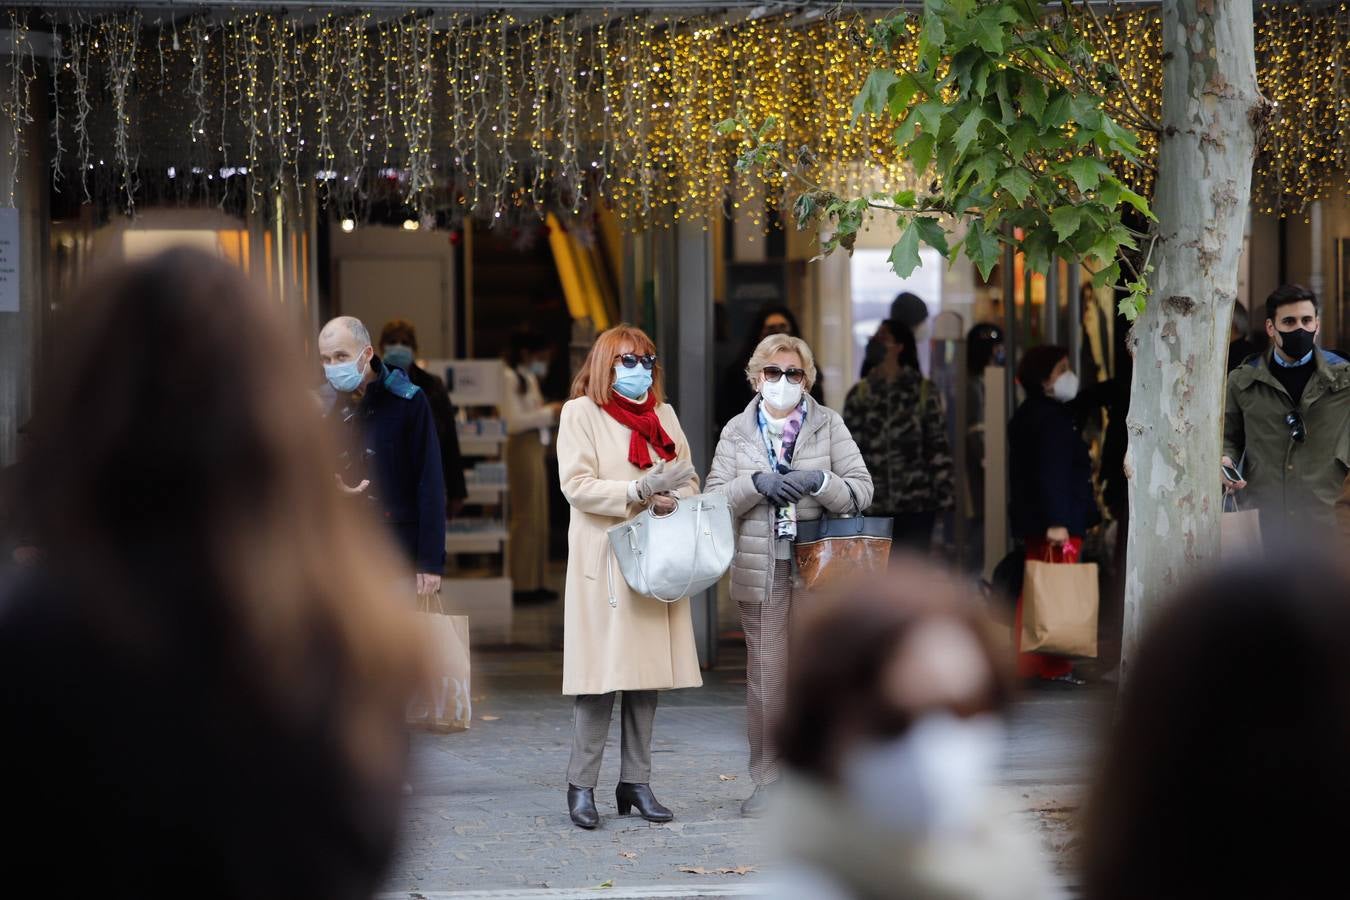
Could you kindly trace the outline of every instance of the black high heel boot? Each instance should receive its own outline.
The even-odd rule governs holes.
[[[672,812],[657,801],[648,784],[620,782],[616,790],[616,801],[620,815],[628,815],[631,809],[635,807],[639,815],[647,821],[661,823],[672,821],[674,817]]]
[[[597,827],[599,823],[599,815],[595,805],[593,788],[580,788],[569,784],[567,795],[570,818],[573,823],[579,827],[590,830]]]

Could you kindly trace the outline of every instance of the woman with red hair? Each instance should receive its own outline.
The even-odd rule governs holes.
[[[636,594],[615,573],[606,531],[649,507],[657,513],[673,512],[677,498],[697,494],[699,486],[688,445],[672,407],[664,401],[661,371],[652,340],[639,329],[622,324],[600,334],[572,387],[572,398],[562,409],[557,444],[562,492],[571,506],[565,600],[563,694],[575,696],[574,738],[568,773],[568,807],[575,825],[589,830],[600,824],[594,796],[616,692],[622,692],[622,766],[615,798],[620,815],[634,808],[647,821],[669,822],[674,815],[656,800],[650,788],[652,730],[658,691],[702,685],[687,597],[669,604]]]

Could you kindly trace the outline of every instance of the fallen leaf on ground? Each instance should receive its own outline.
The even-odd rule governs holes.
[[[627,851],[622,851],[618,854],[622,857],[626,859],[633,860],[637,859],[637,855],[635,852]]]
[[[737,866],[735,867],[724,867],[717,870],[717,874],[728,875],[734,875],[743,876],[757,871],[757,866]]]
[[[612,879],[603,882],[598,886],[601,888],[613,888],[614,884]]]
[[[710,873],[702,867],[695,867],[683,866],[678,868],[678,872],[700,875],[706,875]]]
[[[500,717],[496,716],[485,715],[480,717],[480,721],[496,721],[500,719]]]
[[[719,781],[726,782],[735,781],[738,776],[734,775],[720,774],[718,777]]]

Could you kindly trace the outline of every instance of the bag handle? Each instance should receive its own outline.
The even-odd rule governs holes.
[[[1072,544],[1069,541],[1062,544],[1056,544],[1047,540],[1046,545],[1046,550],[1043,561],[1052,564],[1075,564],[1078,556],[1078,551],[1072,548]],[[1056,548],[1060,551],[1060,562],[1056,563],[1054,556]],[[1069,559],[1072,555],[1073,559]]]

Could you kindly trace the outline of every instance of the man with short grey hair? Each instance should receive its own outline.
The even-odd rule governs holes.
[[[343,316],[329,321],[319,333],[318,350],[328,383],[322,391],[326,416],[334,417],[342,432],[343,446],[336,478],[342,491],[372,504],[416,569],[419,595],[439,591],[445,556],[445,489],[436,430],[427,398],[400,369],[385,366],[375,354],[368,329],[359,319]]]

